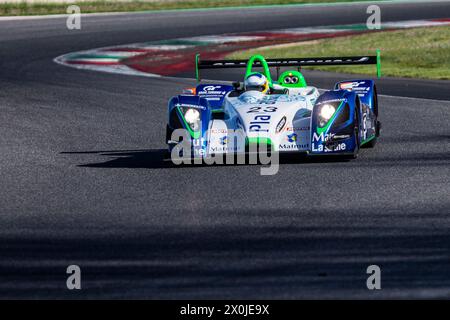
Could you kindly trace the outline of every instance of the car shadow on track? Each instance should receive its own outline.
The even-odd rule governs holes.
[[[107,161],[77,165],[80,167],[103,168],[139,168],[156,169],[167,168],[186,167],[193,168],[215,166],[244,166],[257,165],[249,163],[248,159],[246,159],[245,164],[237,164],[235,159],[234,163],[228,163],[224,160],[224,164],[187,164],[177,165],[172,162],[170,158],[170,155],[166,149],[147,149],[143,150],[128,150],[106,151],[91,151],[69,152],[61,152],[61,154],[68,155],[98,155],[104,157],[108,157]],[[280,164],[318,163],[325,162],[347,162],[350,160],[337,157],[306,157],[305,155],[295,154],[280,154],[279,161]]]

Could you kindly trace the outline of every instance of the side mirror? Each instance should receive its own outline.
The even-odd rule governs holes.
[[[241,88],[241,83],[239,82],[233,82],[232,85],[235,90],[240,90]]]

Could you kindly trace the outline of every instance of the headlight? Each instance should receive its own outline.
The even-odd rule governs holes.
[[[320,112],[320,116],[323,120],[327,121],[332,117],[336,110],[333,106],[329,104],[326,104],[322,106]]]
[[[187,123],[188,123],[192,130],[196,131],[199,129],[200,125],[200,113],[198,110],[191,108],[190,108],[185,112],[184,117]]]

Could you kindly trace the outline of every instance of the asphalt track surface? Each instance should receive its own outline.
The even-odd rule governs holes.
[[[366,20],[365,5],[356,6],[255,9],[84,17],[81,31],[68,31],[62,18],[0,22],[0,296],[4,298],[366,298],[423,298],[450,297],[450,261],[449,136],[450,101],[380,96],[380,117],[383,124],[382,136],[374,150],[362,150],[359,159],[349,162],[284,159],[276,176],[261,176],[258,165],[177,167],[161,160],[163,156],[167,99],[194,82],[187,79],[152,79],[75,70],[55,64],[52,59],[64,53],[110,45],[196,35],[279,28],[362,22]],[[382,4],[382,16],[386,21],[450,17],[450,3],[423,4]],[[82,291],[66,290],[66,266],[77,263],[82,269]],[[366,290],[366,267],[377,263],[382,269],[382,291]]]

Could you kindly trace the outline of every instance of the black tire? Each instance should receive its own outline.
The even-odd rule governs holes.
[[[370,141],[364,144],[363,147],[366,148],[374,148],[377,142],[377,138],[375,135],[375,138],[374,138]]]
[[[360,143],[361,143],[360,139],[359,130],[359,118],[360,106],[360,102],[358,97],[357,96],[355,102],[356,108],[354,114],[354,132],[356,139],[356,144],[355,149],[352,155],[351,156],[352,159],[356,159],[358,155],[360,147]]]
[[[373,91],[374,91],[373,98],[374,113],[376,117],[377,119],[378,117],[379,110],[378,105],[378,101],[377,90],[376,86],[374,86]]]
[[[379,121],[376,121],[375,126],[376,124],[376,134],[374,138],[370,141],[364,144],[363,147],[366,148],[374,148],[377,142],[377,139],[379,135],[379,127],[380,125]]]
[[[173,132],[173,128],[172,130],[168,124],[166,126],[166,143],[168,143],[171,139],[172,134]]]

